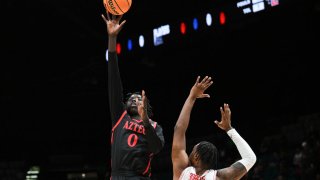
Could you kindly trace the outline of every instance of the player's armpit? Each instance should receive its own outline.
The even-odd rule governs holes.
[[[173,173],[176,178],[179,178],[184,169],[188,167],[189,161],[188,156],[185,150],[179,150],[175,149],[177,150],[173,150],[171,155],[172,159],[173,169]]]

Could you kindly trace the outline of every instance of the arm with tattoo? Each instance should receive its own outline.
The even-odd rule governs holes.
[[[239,179],[245,175],[251,168],[255,163],[256,161],[256,156],[249,145],[247,143],[238,133],[235,129],[231,127],[231,111],[228,104],[224,104],[224,110],[222,107],[220,108],[221,114],[221,120],[220,122],[216,121],[215,122],[218,126],[220,128],[226,131],[229,136],[235,144],[242,158],[242,159],[236,162],[229,167],[222,169],[218,170],[217,173],[217,178],[220,179]]]

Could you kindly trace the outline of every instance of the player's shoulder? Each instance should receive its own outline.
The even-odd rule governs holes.
[[[152,120],[153,119],[149,119],[150,124],[155,128],[158,126],[159,126],[157,122]]]

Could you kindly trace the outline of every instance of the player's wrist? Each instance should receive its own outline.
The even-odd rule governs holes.
[[[193,94],[189,94],[189,99],[193,101],[195,101],[197,98],[197,96]]]
[[[108,37],[109,43],[116,44],[117,40],[117,36],[115,35],[109,35]]]
[[[231,126],[225,129],[225,130],[227,133],[232,130],[235,129]]]
[[[108,34],[108,37],[112,39],[117,39],[117,34]]]

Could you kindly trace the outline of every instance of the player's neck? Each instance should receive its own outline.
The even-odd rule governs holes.
[[[132,120],[133,119],[140,120],[142,119],[139,114],[135,115],[131,115]]]

